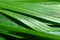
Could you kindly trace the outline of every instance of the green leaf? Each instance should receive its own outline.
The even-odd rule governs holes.
[[[8,15],[24,23],[35,30],[38,31],[48,32],[56,30],[56,29],[53,28],[48,26],[41,22],[29,17],[15,13],[10,12],[5,10],[0,10],[0,12],[1,12]],[[4,11],[5,12],[3,12],[3,11]],[[14,14],[15,14],[15,15],[14,16]]]
[[[14,33],[18,32],[21,33],[19,32],[24,33],[37,36],[41,38],[41,37],[51,40],[49,39],[54,40],[60,40],[60,36],[59,31],[60,33],[60,28],[59,28],[55,26],[56,27],[51,27],[50,24],[52,25],[59,24],[60,27],[60,11],[59,13],[60,9],[60,2],[57,2],[60,0],[43,0],[45,1],[41,0],[9,0],[11,1],[6,0],[2,1],[2,0],[0,2],[0,33],[1,33],[11,36],[18,38],[20,38],[22,37],[14,34]],[[25,28],[14,21],[15,20],[16,20],[20,22],[21,22],[27,26],[31,28],[31,29]],[[8,18],[10,17],[14,19],[13,21],[10,19]],[[31,30],[32,28],[34,30]],[[29,15],[31,16],[26,16]],[[13,34],[11,33],[14,32]],[[27,15],[24,15],[25,14]],[[34,17],[31,17],[32,16]],[[37,18],[34,18],[35,17]],[[38,18],[40,19],[37,19]],[[43,20],[45,21],[42,21]]]

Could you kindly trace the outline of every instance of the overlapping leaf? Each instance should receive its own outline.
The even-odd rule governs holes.
[[[48,1],[48,0],[45,0],[45,1],[39,1],[39,0],[35,0],[35,1],[34,0],[24,0],[24,1],[22,0],[20,1],[19,0],[15,0],[15,1],[12,0],[12,1],[8,1],[8,0],[5,1],[2,1],[2,0],[0,1],[0,11],[1,13],[0,13],[0,20],[1,22],[0,23],[1,32],[0,33],[3,33],[4,34],[4,33],[11,36],[15,36],[15,37],[21,37],[13,34],[9,33],[9,31],[13,31],[13,32],[22,32],[22,33],[27,33],[27,34],[35,35],[40,37],[45,37],[45,38],[49,39],[49,38],[53,40],[60,40],[60,38],[59,38],[60,36],[59,36],[60,34],[59,34],[60,28],[57,28],[57,27],[54,28],[54,27],[50,27],[50,26],[48,26],[49,24],[55,25],[55,24],[60,24],[60,16],[59,15],[60,15],[59,10],[60,9],[60,5],[59,5],[60,3],[58,2],[58,0],[53,2],[53,1]],[[27,28],[25,28],[23,26],[19,25],[14,22],[13,21],[6,18],[2,14],[3,14],[13,18],[18,21],[24,23],[25,25],[29,26],[31,29],[27,29]],[[40,19],[46,20],[46,24],[45,21],[42,21],[42,20],[38,20],[34,18],[34,17],[40,18]],[[26,14],[26,15],[22,15],[22,14]],[[30,16],[34,16],[34,17],[30,17]],[[30,15],[30,16],[27,16],[27,15]],[[7,30],[8,32],[5,32]],[[16,14],[15,12],[17,12]],[[33,30],[30,30],[33,29]],[[48,3],[48,2],[50,2]],[[8,20],[6,21],[6,20]],[[48,22],[48,21],[50,21]],[[33,31],[33,30],[35,30]],[[3,30],[4,30],[4,31]],[[58,34],[58,35],[57,35]]]

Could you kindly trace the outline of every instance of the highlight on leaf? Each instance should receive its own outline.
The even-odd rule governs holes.
[[[49,0],[51,1],[47,0],[42,1],[44,0],[3,0],[5,1],[1,0],[0,1],[0,40],[46,40],[44,39],[49,40],[60,40],[60,27],[59,29],[60,23],[60,1],[58,0]]]

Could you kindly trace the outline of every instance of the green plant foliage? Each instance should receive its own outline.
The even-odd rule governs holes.
[[[60,23],[60,1],[58,0],[0,0],[0,40],[60,40],[60,27],[59,29]]]

